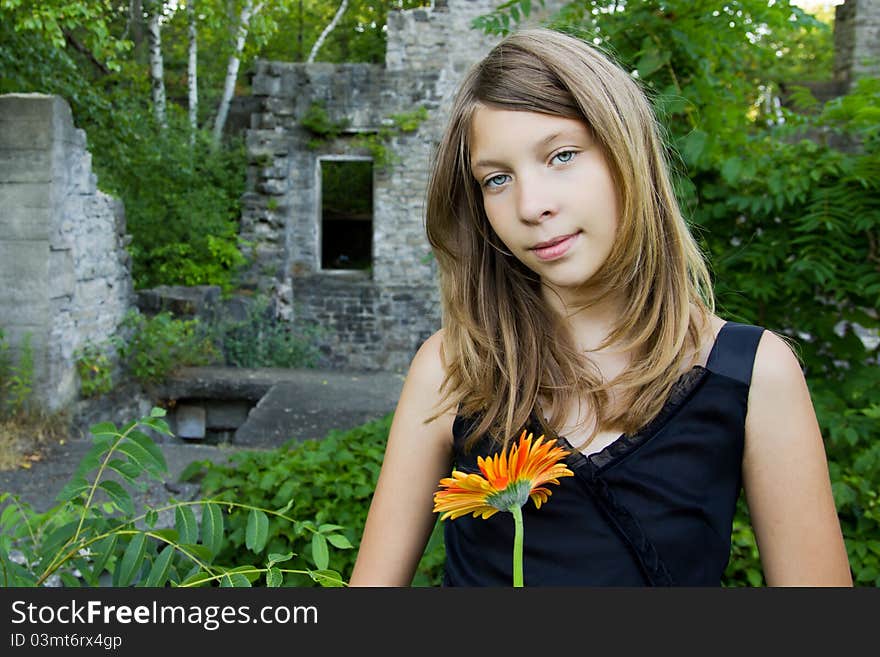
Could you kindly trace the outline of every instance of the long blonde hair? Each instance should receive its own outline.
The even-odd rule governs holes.
[[[427,193],[426,232],[438,262],[443,307],[446,410],[455,409],[463,416],[478,418],[466,445],[486,434],[505,444],[527,422],[541,403],[549,399],[547,427],[559,426],[571,401],[587,402],[595,418],[593,435],[604,427],[617,427],[630,434],[657,415],[689,352],[700,345],[700,330],[714,306],[708,269],[675,200],[659,129],[647,98],[634,80],[612,60],[581,40],[548,29],[532,29],[510,34],[467,74],[455,99],[447,128],[441,141]],[[603,346],[614,344],[635,354],[629,367],[612,381],[603,381],[587,356],[580,353],[560,322],[541,297],[539,278],[508,252],[491,227],[484,210],[481,191],[470,170],[470,132],[473,113],[479,105],[579,119],[587,125],[602,148],[617,188],[620,214],[614,246],[605,263],[589,282],[601,297],[622,292],[626,304]],[[611,387],[620,403],[608,404]]]

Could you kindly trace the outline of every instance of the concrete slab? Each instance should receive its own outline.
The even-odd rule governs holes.
[[[300,441],[321,438],[334,429],[346,430],[382,416],[394,410],[402,387],[403,376],[398,374],[334,375],[315,373],[318,375],[275,384],[250,412],[247,421],[235,432],[233,444],[242,447],[263,447],[276,446],[292,439]]]

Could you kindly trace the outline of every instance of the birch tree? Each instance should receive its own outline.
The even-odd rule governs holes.
[[[154,113],[158,123],[164,128],[167,124],[166,117],[166,98],[164,80],[164,65],[161,47],[161,21],[163,6],[163,2],[151,2],[149,9],[149,16],[147,24],[147,32],[149,47],[149,73],[151,84],[152,100],[154,109]]]
[[[228,114],[231,101],[233,96],[242,54],[249,30],[251,19],[264,7],[262,2],[255,6],[253,0],[245,0],[239,17],[234,51],[230,56],[227,67],[223,92],[220,101],[213,129],[213,141],[215,145],[219,145]]]
[[[188,51],[188,67],[187,71],[188,93],[188,105],[189,121],[191,130],[190,139],[191,143],[194,143],[197,128],[198,98],[197,75],[197,59],[198,53],[197,36],[196,13],[195,8],[196,0],[189,0],[187,3],[188,21],[188,36],[189,40]]]
[[[317,53],[323,44],[326,38],[336,26],[347,8],[349,0],[342,0],[338,9],[330,22],[324,29],[314,44],[306,61],[310,63],[314,62]]]

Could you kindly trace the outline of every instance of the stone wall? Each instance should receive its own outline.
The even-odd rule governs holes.
[[[847,0],[842,4],[837,6],[835,10],[834,43],[835,52],[834,71],[834,79],[849,88],[857,78],[865,76],[880,76],[880,0]]]
[[[120,201],[97,190],[84,132],[74,127],[69,106],[60,97],[37,94],[10,94],[0,96],[0,327],[5,330],[14,354],[19,351],[26,335],[30,335],[35,361],[34,401],[51,410],[62,408],[77,397],[77,381],[74,363],[76,351],[88,343],[101,345],[112,335],[133,300],[123,206]]]
[[[248,191],[243,200],[242,235],[253,244],[257,262],[251,273],[254,285],[275,295],[282,315],[292,320],[319,323],[324,329],[322,344],[326,367],[404,370],[421,342],[440,327],[440,307],[436,272],[424,231],[424,199],[433,153],[440,136],[452,94],[467,68],[491,47],[496,40],[469,29],[470,21],[498,4],[488,0],[437,0],[434,7],[389,13],[385,65],[257,62],[253,78],[253,93],[260,102],[260,110],[252,115],[247,138],[249,157]],[[320,164],[328,160],[370,158],[370,152],[358,144],[358,138],[389,125],[391,115],[414,111],[424,106],[429,117],[415,132],[398,133],[385,144],[397,161],[388,167],[374,167],[373,198],[372,267],[367,271],[326,270],[321,267],[320,251],[321,201]],[[332,122],[348,123],[340,136],[312,148],[308,143],[315,138],[299,121],[315,102],[322,104]]]

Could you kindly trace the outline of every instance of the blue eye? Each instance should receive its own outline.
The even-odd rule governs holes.
[[[575,151],[563,151],[556,154],[552,159],[557,162],[564,164],[572,160],[575,154]]]
[[[485,186],[491,188],[498,187],[506,183],[509,176],[506,174],[498,174],[487,179],[484,183]]]

